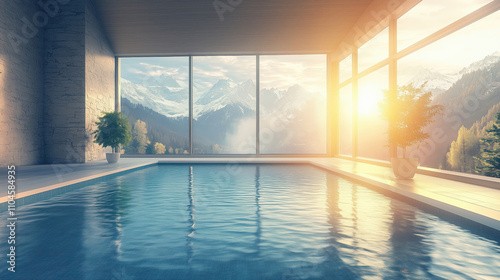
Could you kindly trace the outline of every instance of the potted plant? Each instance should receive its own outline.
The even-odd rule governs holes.
[[[379,104],[382,112],[382,116],[388,123],[388,141],[391,148],[391,163],[395,176],[400,179],[409,179],[413,178],[418,166],[418,158],[406,158],[407,147],[420,144],[429,138],[429,134],[424,132],[424,128],[431,123],[436,115],[441,114],[444,109],[443,105],[431,105],[432,97],[432,92],[424,92],[425,83],[419,87],[416,87],[411,84],[398,87],[396,94],[386,89],[383,99]],[[398,146],[402,151],[402,158],[398,158]]]
[[[99,144],[103,146],[104,148],[108,147],[112,147],[112,153],[106,153],[106,158],[109,163],[116,163],[120,157],[119,149],[120,145],[126,145],[130,142],[131,138],[131,128],[127,117],[120,112],[104,112],[104,115],[100,117],[98,122],[96,122],[97,128],[92,134],[94,135],[94,142]]]

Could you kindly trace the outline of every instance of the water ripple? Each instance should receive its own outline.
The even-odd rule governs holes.
[[[18,253],[18,271],[13,278],[4,271],[0,272],[0,279],[469,279],[500,279],[500,250],[499,241],[480,236],[447,220],[321,170],[309,166],[251,165],[238,166],[237,173],[227,173],[226,165],[167,165],[143,169],[31,205],[19,208]],[[0,240],[6,240],[5,216],[0,216]],[[1,262],[6,261],[4,253]]]

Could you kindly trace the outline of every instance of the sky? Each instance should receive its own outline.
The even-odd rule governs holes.
[[[200,94],[211,88],[217,82],[222,79],[228,79],[236,83],[241,83],[251,79],[256,84],[256,56],[196,56],[193,61],[193,72],[194,82],[197,87],[194,91],[195,94]]]
[[[326,69],[326,55],[282,55],[278,56],[274,55],[264,55],[260,56],[260,80],[261,88],[276,88],[280,90],[285,90],[293,85],[298,84],[306,88],[310,93],[319,93],[326,97],[326,80],[327,76]]]
[[[475,62],[483,59],[487,56],[500,51],[500,11],[498,11],[403,58],[398,61],[398,84],[405,84],[415,76],[416,72],[423,68],[444,74],[455,75],[461,70]],[[490,2],[491,0],[424,0],[404,15],[398,21],[398,51],[420,40]],[[385,67],[361,79],[359,83],[359,110],[362,115],[373,115],[377,113],[377,104],[381,98],[381,90],[388,88],[388,73]],[[361,71],[387,57],[388,43],[387,28],[359,49],[359,70]],[[351,76],[352,69],[350,63],[353,57],[349,56],[339,64],[342,81]]]
[[[261,88],[274,88],[285,90],[298,83],[310,92],[326,95],[326,55],[318,55],[260,55],[260,64]],[[195,93],[207,90],[220,79],[229,79],[237,83],[245,82],[250,79],[256,83],[256,56],[193,56],[193,72],[194,82],[198,89]],[[145,79],[159,76],[163,74],[172,75],[179,81],[188,85],[188,67],[189,61],[188,57],[145,57],[141,58],[121,58],[122,78],[138,83]]]
[[[419,65],[446,74],[451,74],[495,52],[500,50],[500,11],[490,15],[410,55],[400,60],[400,64]],[[424,0],[398,20],[398,45],[400,50],[431,34],[490,2],[492,0]]]
[[[403,83],[407,80],[411,79],[411,68],[420,66],[426,68],[445,74],[453,74],[475,62],[483,59],[487,56],[500,51],[500,11],[497,12],[470,25],[402,59],[398,63],[398,82]]]
[[[136,83],[141,83],[142,81],[151,77],[157,77],[163,75],[172,75],[177,81],[188,85],[189,73],[188,71],[189,61],[188,57],[134,57],[130,58],[121,58],[121,77]]]
[[[424,0],[404,15],[398,19],[398,50],[402,50],[410,45],[444,27],[492,1],[493,0]]]
[[[473,63],[495,52],[500,50],[500,12],[498,11],[404,58],[399,61],[400,84],[412,78],[411,69],[418,65],[441,73],[450,74],[457,72]],[[398,50],[400,51],[479,8],[491,2],[491,0],[424,0],[398,19]],[[388,56],[388,33],[385,29],[377,35],[359,49],[359,70],[361,71],[382,60]],[[350,77],[351,68],[348,62],[352,59],[350,56],[340,63],[341,80]]]

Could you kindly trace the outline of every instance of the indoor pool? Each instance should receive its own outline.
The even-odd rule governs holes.
[[[201,164],[197,165],[156,165],[127,173],[33,204],[19,207],[18,213],[16,274],[7,271],[6,255],[7,247],[3,246],[1,279],[274,279],[500,279],[500,241],[491,236],[486,237],[423,210],[312,166],[304,165]],[[7,244],[6,216],[3,212],[0,218],[2,244]]]

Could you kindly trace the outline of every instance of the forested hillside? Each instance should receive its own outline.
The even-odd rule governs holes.
[[[439,95],[433,100],[433,104],[440,104],[445,106],[445,112],[444,116],[437,118],[435,122],[430,125],[427,130],[431,135],[435,134],[441,136],[434,140],[431,136],[430,143],[422,148],[428,151],[422,159],[422,165],[437,168],[450,168],[460,170],[458,166],[453,167],[449,164],[447,155],[453,142],[462,139],[459,136],[459,130],[464,135],[469,135],[461,128],[462,126],[468,130],[474,130],[474,135],[480,138],[480,130],[483,132],[488,122],[491,122],[500,101],[500,61],[486,68],[466,73],[446,91]]]
[[[175,152],[176,148],[183,151],[189,148],[188,134],[189,127],[188,125],[188,117],[179,117],[175,118],[167,117],[139,104],[133,104],[126,98],[121,98],[122,106],[122,112],[128,117],[132,128],[138,119],[146,123],[147,135],[149,141],[154,144],[158,142],[164,144],[168,151],[171,146]]]
[[[444,167],[447,169],[463,172],[472,173],[476,173],[477,168],[480,164],[479,158],[482,146],[481,139],[488,137],[487,130],[492,128],[496,116],[500,111],[500,102],[490,109],[484,117],[477,121],[469,128],[462,126],[458,133],[457,139],[451,143],[449,152],[447,154],[446,159],[446,164]]]

